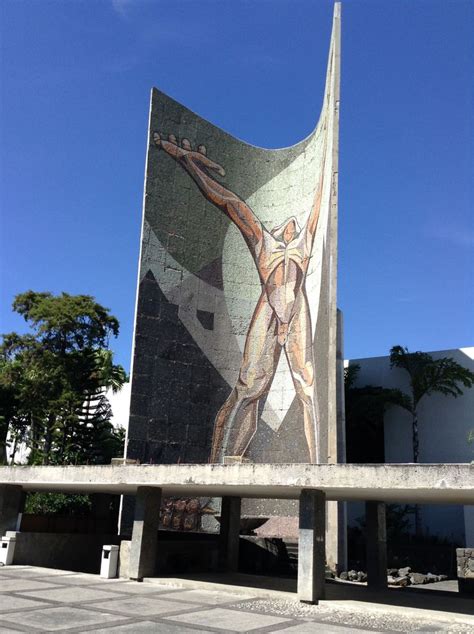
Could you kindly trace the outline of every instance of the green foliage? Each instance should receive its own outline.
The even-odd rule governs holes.
[[[390,352],[390,359],[391,367],[397,367],[405,370],[410,378],[411,394],[404,407],[411,412],[415,411],[419,402],[424,396],[434,393],[440,393],[447,396],[457,397],[463,394],[462,386],[470,389],[474,384],[474,373],[449,357],[435,359],[427,353],[418,351],[410,353],[406,347],[394,346]]]
[[[91,509],[91,504],[90,497],[86,495],[76,495],[57,493],[30,493],[27,497],[25,507],[25,513],[43,515],[87,515]]]
[[[398,345],[393,347],[390,352],[390,358],[391,368],[395,367],[405,370],[409,376],[410,388],[410,394],[405,396],[405,404],[400,404],[411,414],[412,422],[412,435],[413,459],[414,463],[419,463],[419,434],[418,405],[423,397],[434,393],[438,393],[456,398],[464,393],[462,387],[471,388],[474,384],[474,373],[458,363],[452,358],[446,357],[439,359],[435,359],[427,353],[418,351],[410,353],[407,348]],[[415,527],[417,536],[421,536],[421,519],[419,507],[415,506]]]
[[[384,388],[380,386],[367,385],[359,388],[355,386],[360,369],[359,364],[351,364],[345,370],[345,402],[347,461],[360,463],[371,462],[384,462],[383,437],[383,424],[385,412],[394,405],[404,406],[406,397],[400,390]]]
[[[13,333],[4,335],[0,350],[0,444],[4,462],[7,432],[15,445],[24,441],[30,450],[28,459],[30,464],[60,464],[105,463],[119,453],[123,438],[123,432],[114,430],[110,422],[111,412],[105,393],[108,386],[117,391],[128,378],[123,368],[113,363],[113,356],[108,347],[110,336],[117,336],[119,325],[117,319],[91,297],[83,295],[74,296],[63,293],[57,296],[29,291],[15,297],[13,307],[30,325],[32,332],[24,335]]]

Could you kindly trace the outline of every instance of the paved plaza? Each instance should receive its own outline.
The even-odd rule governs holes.
[[[378,632],[474,632],[474,608],[468,600],[460,598],[454,593],[441,592],[436,600],[432,593],[412,592],[406,600],[380,600],[376,603],[366,600],[354,600],[363,588],[328,586],[328,599],[317,606],[299,604],[290,592],[247,587],[223,586],[203,581],[152,579],[140,583],[117,579],[105,580],[95,575],[26,566],[0,567],[0,634],[19,632],[111,632],[124,633],[157,632],[165,634],[203,632],[250,632],[257,634],[276,632],[303,634],[317,631],[342,634],[361,631]],[[343,593],[349,589],[352,593],[351,600],[344,599]],[[393,597],[402,597],[392,592]]]

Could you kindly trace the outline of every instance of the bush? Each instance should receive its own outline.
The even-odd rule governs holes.
[[[77,495],[58,493],[29,493],[25,505],[25,513],[29,514],[46,515],[89,515],[91,508],[91,501],[89,495]]]

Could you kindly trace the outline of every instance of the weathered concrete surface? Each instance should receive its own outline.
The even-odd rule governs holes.
[[[232,497],[226,496],[222,498],[219,543],[219,569],[234,572],[238,571],[239,553],[239,541],[241,508],[241,499],[237,497]]]
[[[146,576],[153,576],[155,568],[159,522],[159,512],[161,501],[161,491],[160,487],[145,486],[138,487],[136,495],[135,512],[130,550],[129,569],[130,579],[141,580]]]
[[[325,574],[326,552],[325,536],[326,526],[326,500],[324,492],[313,490],[305,490],[300,494],[299,531],[298,574],[298,597],[301,602],[316,603],[325,596]]]
[[[459,588],[459,592],[463,594],[469,595],[474,597],[474,548],[459,548],[456,550],[457,562],[457,572]]]
[[[367,578],[368,586],[373,589],[383,589],[387,587],[387,547],[386,524],[386,507],[384,503],[374,501],[366,502],[366,537],[367,569]]]
[[[423,503],[474,504],[474,464],[384,464],[380,465],[330,464],[319,465],[307,464],[258,464],[244,463],[231,465],[162,465],[140,466],[96,466],[32,467],[28,466],[0,467],[0,484],[18,484],[28,491],[47,491],[123,493],[135,494],[139,486],[160,486],[164,495],[224,496],[298,499],[303,489],[316,489],[324,491],[328,500],[371,500],[387,502],[401,501]]]
[[[16,532],[16,544],[13,562],[16,565],[27,565],[94,573],[99,573],[102,548],[104,544],[119,544],[119,539],[118,535],[74,533],[52,533]]]

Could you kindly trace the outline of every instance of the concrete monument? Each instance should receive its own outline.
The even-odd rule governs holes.
[[[336,8],[321,115],[312,135],[292,147],[270,151],[241,142],[153,88],[151,100],[133,365],[130,421],[127,439],[127,457],[150,463],[261,462],[335,462],[336,458],[336,347],[337,183],[339,83],[339,14]]]

